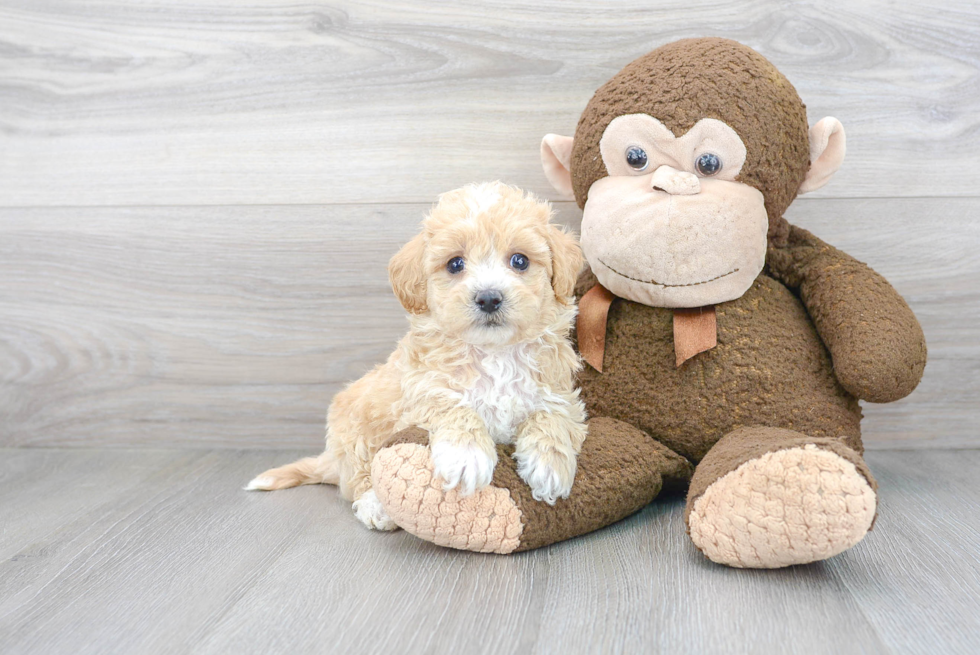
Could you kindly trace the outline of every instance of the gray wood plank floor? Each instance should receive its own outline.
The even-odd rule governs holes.
[[[685,537],[680,499],[658,501],[637,515],[602,531],[546,549],[513,556],[487,556],[434,548],[403,532],[382,535],[361,528],[333,487],[308,487],[265,495],[240,491],[241,484],[257,471],[299,455],[298,451],[0,449],[0,650],[4,653],[373,653],[564,653],[593,652],[798,653],[976,653],[980,647],[980,520],[975,510],[980,494],[980,450],[870,452],[867,459],[882,485],[877,526],[858,547],[824,563],[775,571],[741,571],[713,565],[702,558]]]

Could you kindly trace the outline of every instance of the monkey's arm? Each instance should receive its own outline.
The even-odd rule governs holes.
[[[920,382],[926,362],[927,351],[923,330],[907,303],[885,279],[866,265],[820,240],[805,230],[791,225],[788,243],[781,247],[770,245],[766,261],[774,276],[797,290],[832,358],[836,377],[847,391],[858,398],[877,403],[890,402],[908,396]]]

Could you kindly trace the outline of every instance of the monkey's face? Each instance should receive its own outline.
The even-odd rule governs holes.
[[[738,134],[723,122],[708,118],[700,120],[684,135],[677,137],[658,120],[644,113],[616,117],[603,132],[599,150],[608,175],[590,186],[582,223],[582,249],[600,283],[618,296],[658,307],[694,307],[734,300],[744,294],[764,267],[767,244],[768,217],[762,192],[736,180],[746,158],[746,148]]]
[[[575,198],[584,211],[582,237],[584,252],[599,281],[616,295],[650,305],[666,307],[694,307],[736,299],[748,289],[762,269],[769,239],[776,244],[787,237],[789,228],[782,215],[798,194],[816,190],[828,182],[844,159],[846,139],[838,120],[827,116],[808,129],[806,109],[793,86],[768,60],[750,48],[730,40],[711,37],[677,41],[660,47],[628,64],[593,95],[579,120],[574,138],[549,133],[542,141],[541,154],[544,173],[564,198]]]

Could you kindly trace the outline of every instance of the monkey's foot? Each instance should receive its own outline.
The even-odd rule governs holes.
[[[380,450],[372,462],[372,485],[388,515],[403,529],[423,539],[443,546],[483,552],[508,553],[533,549],[599,529],[638,511],[659,494],[665,480],[675,485],[686,483],[692,473],[690,464],[636,428],[612,419],[597,418],[589,422],[589,435],[578,458],[578,469],[569,499],[557,499],[554,505],[534,500],[531,490],[518,473],[512,446],[498,446],[498,460],[491,485],[461,499],[456,490],[444,491],[442,481],[435,477],[428,446],[428,435],[424,430],[410,429],[398,434],[393,445]]]
[[[688,505],[689,533],[695,545],[712,561],[740,568],[775,568],[823,560],[838,554],[858,543],[871,528],[877,510],[874,482],[859,455],[843,445],[818,443],[796,443],[798,435],[787,430],[748,428],[728,436],[744,436],[747,431],[766,431],[789,439],[788,447],[767,452],[743,462],[706,485],[704,478],[725,468],[720,458],[712,462],[713,449],[698,467],[693,480]]]
[[[391,519],[402,528],[414,535],[441,546],[481,552],[510,553],[518,547],[523,530],[522,513],[507,490],[492,486],[485,487],[461,499],[456,488],[444,492],[442,481],[432,473],[433,465],[428,446],[411,443],[401,443],[381,450],[372,461],[372,478],[375,482],[375,491]]]

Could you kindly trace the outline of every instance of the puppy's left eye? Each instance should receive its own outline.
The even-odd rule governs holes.
[[[525,254],[517,253],[511,256],[510,264],[515,270],[523,271],[527,269],[529,265],[529,261]]]
[[[451,259],[447,262],[447,269],[449,273],[454,275],[459,273],[463,271],[465,267],[465,263],[463,258],[458,256]]]

